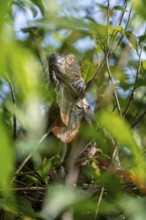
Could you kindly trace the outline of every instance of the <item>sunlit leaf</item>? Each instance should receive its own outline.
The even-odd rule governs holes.
[[[98,163],[93,160],[91,164],[92,167],[95,172],[95,173],[98,177],[100,174],[100,170],[97,164]]]

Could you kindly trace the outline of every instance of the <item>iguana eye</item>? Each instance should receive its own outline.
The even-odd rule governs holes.
[[[66,59],[67,63],[69,64],[73,63],[75,58],[74,55],[71,54],[67,56]]]

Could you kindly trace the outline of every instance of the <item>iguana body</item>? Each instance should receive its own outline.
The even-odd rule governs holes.
[[[72,141],[78,132],[81,120],[85,117],[85,118],[90,120],[92,112],[85,98],[79,99],[82,96],[85,90],[86,86],[81,76],[79,64],[75,58],[73,54],[65,55],[52,54],[49,59],[49,65],[50,79],[54,86],[55,90],[56,96],[51,108],[50,115],[51,118],[51,110],[53,115],[53,113],[59,111],[59,116],[55,115],[55,118],[58,117],[56,124],[52,129],[53,134],[59,139],[63,142],[68,143]],[[80,99],[77,101],[75,100]]]

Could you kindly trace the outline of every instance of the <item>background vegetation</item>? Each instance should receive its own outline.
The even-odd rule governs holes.
[[[146,17],[144,0],[133,1],[123,0],[119,1],[113,0],[98,1],[94,0],[90,1],[16,0],[1,0],[0,13],[0,97],[0,208],[0,219],[6,220],[15,219],[29,220],[34,219],[105,219],[109,220],[113,219],[144,220],[146,213],[145,209],[146,201],[145,197],[146,191],[146,163],[145,158],[146,136],[146,64],[145,45],[146,41],[145,22]],[[47,56],[52,53],[73,53],[80,63],[83,77],[88,86],[87,97],[91,106],[95,111],[96,122],[98,126],[93,128],[85,125],[79,134],[77,139],[68,147],[83,145],[91,140],[96,142],[97,148],[101,149],[99,161],[103,161],[102,169],[97,158],[90,158],[87,168],[85,165],[82,184],[71,185],[61,183],[56,174],[56,167],[60,160],[54,151],[60,144],[50,136],[40,141],[44,134],[46,125],[45,114],[46,106],[52,102],[52,93],[49,84]],[[117,147],[123,172],[118,172],[113,160],[113,155]]]

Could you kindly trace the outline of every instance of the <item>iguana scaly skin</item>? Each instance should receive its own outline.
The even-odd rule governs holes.
[[[68,143],[72,141],[78,132],[81,120],[84,118],[90,120],[93,114],[85,98],[78,99],[83,95],[86,88],[86,85],[81,75],[80,68],[79,64],[75,58],[75,56],[71,54],[65,55],[51,54],[49,60],[49,67],[50,79],[53,84],[55,89],[56,97],[51,107],[52,111],[52,115],[55,111],[56,113],[55,119],[58,117],[56,125],[52,129],[53,134],[59,139],[63,142]],[[59,110],[59,117],[56,115]],[[77,101],[75,100],[80,100],[76,102]],[[51,111],[50,116],[51,118]]]

